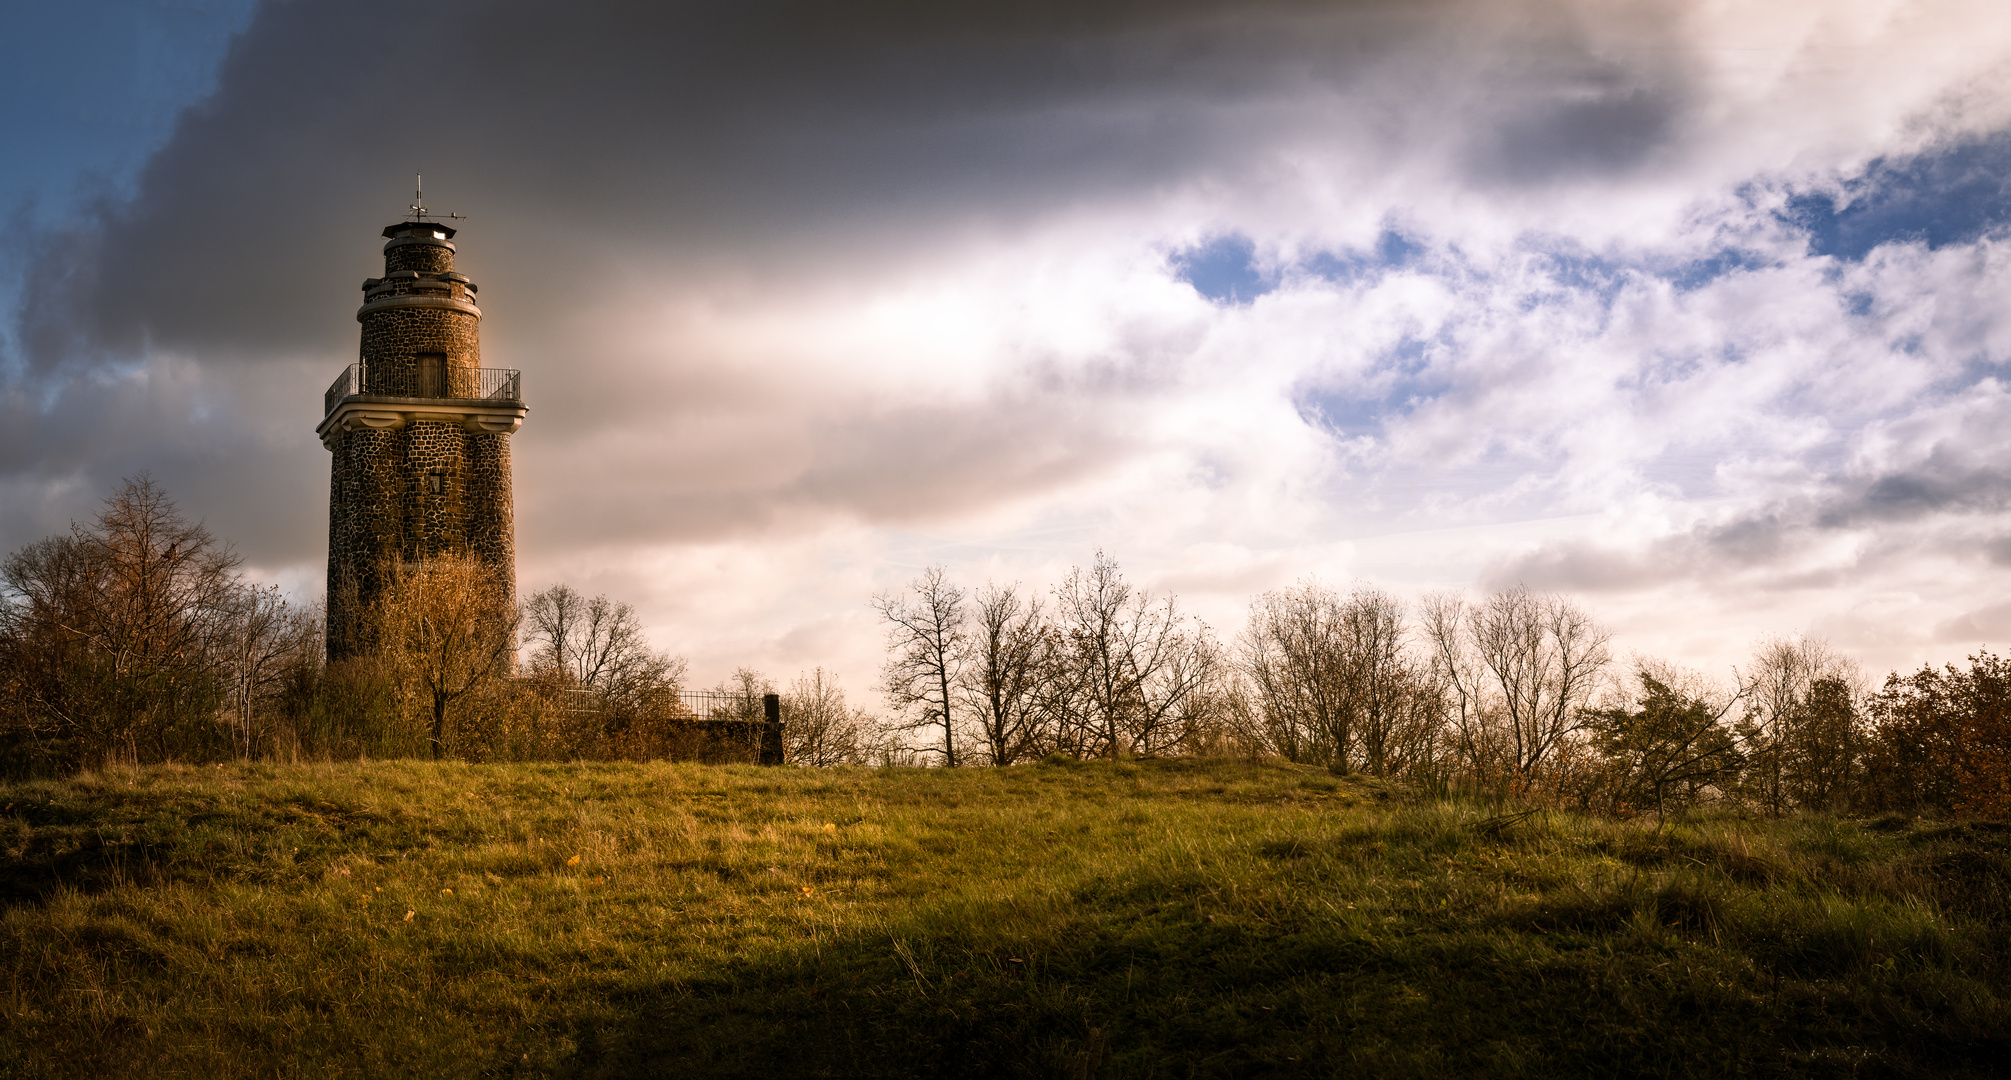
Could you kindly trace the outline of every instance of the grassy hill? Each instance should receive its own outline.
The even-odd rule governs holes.
[[[1,786],[0,1073],[9,1076],[1101,1076],[2002,1075],[2011,1053],[2010,831],[1982,824],[1703,817],[1655,827],[1541,812],[1516,821],[1483,804],[1410,799],[1379,785],[1298,767],[1214,762],[1044,764],[1001,771],[811,770],[659,765],[478,766],[398,762],[299,766],[162,767]]]

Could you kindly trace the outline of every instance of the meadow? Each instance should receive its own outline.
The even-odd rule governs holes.
[[[1220,1076],[1994,1076],[2011,1063],[2011,828],[1995,823],[1703,813],[1623,822],[1469,798],[1432,797],[1311,767],[1212,760],[1053,761],[1002,769],[810,769],[664,764],[481,765],[409,762],[146,767],[0,785],[0,1074],[12,1077]]]

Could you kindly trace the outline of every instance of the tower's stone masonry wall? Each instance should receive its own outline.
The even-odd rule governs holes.
[[[514,547],[513,504],[508,433],[468,432],[455,423],[420,419],[395,430],[360,428],[337,435],[333,452],[330,499],[329,622],[331,654],[339,654],[362,644],[350,641],[354,621],[390,581],[391,562],[465,553],[502,570],[502,586],[514,597]]]
[[[380,594],[388,581],[391,562],[403,552],[403,500],[397,465],[403,454],[401,432],[361,428],[336,435],[333,448],[330,514],[330,552],[327,591],[329,649],[332,657],[362,648],[365,642],[353,639],[357,619]]]
[[[409,270],[425,273],[439,273],[452,270],[454,266],[454,248],[445,242],[401,243],[394,241],[385,249],[386,272]]]
[[[404,459],[401,478],[405,492],[403,524],[408,545],[419,559],[466,549],[465,492],[467,488],[465,442],[468,436],[455,425],[437,421],[415,421],[404,428]]]
[[[477,557],[491,565],[514,568],[514,513],[509,434],[484,432],[466,435],[464,458],[466,463],[467,491],[464,514],[466,545]],[[514,573],[507,578],[514,598]]]
[[[409,370],[420,353],[444,353],[453,367],[480,367],[478,320],[472,314],[445,308],[407,307],[368,313],[363,320],[359,358],[367,365],[383,365],[386,371],[401,367]]]

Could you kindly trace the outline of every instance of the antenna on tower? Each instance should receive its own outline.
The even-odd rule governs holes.
[[[423,199],[423,178],[421,174],[415,173],[415,197],[414,202],[408,209],[411,219],[417,221],[424,221],[429,215],[429,209],[425,205]]]

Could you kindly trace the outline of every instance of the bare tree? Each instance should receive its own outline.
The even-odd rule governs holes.
[[[1315,582],[1303,582],[1292,588],[1264,594],[1253,602],[1251,620],[1244,636],[1244,668],[1257,695],[1266,730],[1277,751],[1293,760],[1324,762],[1344,770],[1360,767],[1380,777],[1412,763],[1437,721],[1437,688],[1427,664],[1413,658],[1408,648],[1403,604],[1387,594],[1364,585],[1345,596]]]
[[[203,527],[184,518],[163,490],[143,473],[110,496],[91,527],[73,526],[71,536],[45,539],[10,555],[0,573],[10,597],[5,628],[18,685],[25,695],[19,723],[70,748],[57,752],[75,766],[119,749],[132,758],[206,754],[225,701],[226,664],[248,587],[237,573],[239,557]]]
[[[1076,567],[1056,590],[1057,618],[1063,635],[1060,663],[1071,671],[1061,681],[1077,691],[1072,702],[1077,714],[1064,723],[1084,735],[1083,749],[1115,757],[1124,753],[1152,753],[1166,749],[1178,740],[1177,715],[1189,698],[1218,678],[1221,654],[1205,626],[1181,618],[1173,598],[1158,599],[1125,583],[1116,563],[1099,550],[1088,572]]]
[[[1423,606],[1424,633],[1432,652],[1434,668],[1447,687],[1458,747],[1470,770],[1480,776],[1503,775],[1524,789],[1537,780],[1583,723],[1579,711],[1588,703],[1609,660],[1608,634],[1577,606],[1558,596],[1533,594],[1520,586],[1491,594],[1476,605],[1448,593],[1427,597]]]
[[[1330,763],[1346,768],[1354,746],[1358,687],[1341,598],[1330,589],[1309,581],[1292,588],[1263,594],[1254,601],[1244,639],[1245,669],[1256,692],[1267,732],[1278,751],[1291,761]]]
[[[446,754],[449,709],[463,702],[479,701],[512,672],[519,613],[491,568],[472,556],[440,556],[422,562],[394,562],[389,584],[374,616],[378,624],[373,635],[402,685],[419,699],[427,718],[429,749],[435,759]]]
[[[883,692],[896,710],[909,716],[911,729],[941,726],[943,764],[952,768],[959,764],[955,739],[956,688],[961,680],[968,641],[964,590],[950,582],[943,567],[931,567],[910,585],[906,594],[877,594],[872,606],[890,626],[888,644],[891,655],[883,668]]]
[[[271,715],[270,705],[298,688],[303,674],[315,670],[322,648],[320,619],[316,612],[298,609],[287,603],[275,586],[247,587],[239,589],[227,636],[223,640],[222,670],[226,680],[237,755],[249,759],[261,742],[269,743],[276,732],[262,729],[258,718]]]
[[[727,704],[713,707],[710,719],[732,719],[752,722],[762,720],[764,716],[763,698],[777,692],[774,682],[758,670],[742,666],[735,669],[729,678],[714,687],[711,693],[724,699]]]
[[[1406,646],[1407,630],[1402,603],[1382,591],[1362,585],[1351,592],[1342,610],[1342,623],[1348,645],[1362,769],[1377,777],[1388,776],[1393,766],[1403,765],[1420,736],[1418,725],[1436,718],[1424,665],[1414,662]]]
[[[1458,593],[1440,592],[1426,595],[1420,604],[1421,630],[1430,653],[1432,670],[1446,692],[1450,746],[1445,748],[1450,770],[1478,778],[1495,774],[1504,755],[1499,744],[1500,717],[1493,698],[1487,693],[1488,683],[1484,667],[1469,641],[1469,604]]]
[[[788,760],[796,764],[811,766],[826,766],[863,763],[867,752],[867,735],[872,723],[863,710],[848,707],[843,690],[833,675],[819,667],[798,677],[782,697],[786,749]]]
[[[1745,785],[1749,796],[1768,813],[1779,814],[1793,808],[1829,809],[1842,798],[1851,781],[1860,738],[1857,702],[1867,693],[1858,665],[1819,638],[1804,636],[1797,638],[1776,638],[1761,642],[1749,667],[1740,674],[1740,691],[1746,706],[1738,729],[1747,758]]]
[[[633,605],[612,601],[603,594],[589,598],[560,583],[530,597],[523,606],[528,642],[535,645],[531,662],[534,672],[552,672],[560,682],[594,694],[616,711],[642,709],[650,700],[682,685],[687,668],[684,659],[650,650]]]
[[[1032,755],[1041,740],[1042,685],[1052,670],[1053,636],[1046,625],[1040,599],[1024,597],[1015,586],[988,585],[976,595],[968,646],[969,655],[957,687],[967,710],[975,717],[992,766],[1005,766]]]

